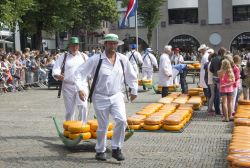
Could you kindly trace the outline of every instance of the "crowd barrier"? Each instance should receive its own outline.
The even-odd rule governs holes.
[[[35,70],[21,69],[17,70],[15,74],[12,74],[8,71],[4,73],[2,72],[0,72],[1,77],[0,80],[0,93],[12,92],[21,91],[25,90],[30,87],[43,87],[41,88],[47,87],[49,70],[48,69],[44,69],[40,68]]]

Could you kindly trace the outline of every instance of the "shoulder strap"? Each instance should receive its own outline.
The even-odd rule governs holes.
[[[101,55],[100,53],[100,58],[96,69],[92,84],[91,86],[89,95],[88,100],[91,104],[92,102],[92,97],[96,83],[97,79],[100,69],[102,62]]]
[[[149,53],[148,53],[144,56],[143,61],[144,61],[147,55],[149,57],[151,64],[151,66],[152,64],[153,66],[152,61],[150,57]]]
[[[64,57],[61,67],[61,74],[63,74],[65,70],[65,66],[66,60],[68,54],[66,53],[65,52]]]
[[[125,75],[124,69],[124,65],[121,59],[120,58],[120,62],[122,67],[124,79],[124,83],[126,94],[127,100],[129,101],[128,91],[126,85],[127,85]]]
[[[138,64],[138,60],[136,59],[134,55],[135,51],[133,52],[131,51],[132,54],[131,55],[129,59],[129,62],[133,56],[134,61],[135,59],[136,64]]]
[[[83,57],[84,62],[86,62],[86,60],[85,55],[81,53],[82,59]]]

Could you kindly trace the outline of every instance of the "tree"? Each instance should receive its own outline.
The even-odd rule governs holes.
[[[80,0],[82,1],[82,5],[81,10],[83,11],[81,21],[82,19],[82,23],[85,29],[89,30],[93,30],[99,28],[100,28],[101,22],[104,21],[114,22],[118,20],[118,16],[116,2],[115,0]]]
[[[31,9],[22,17],[23,23],[21,26],[23,31],[32,36],[32,44],[31,48],[34,49],[40,50],[42,47],[42,30],[52,34],[56,31],[60,31],[64,30],[69,27],[72,27],[76,21],[80,18],[81,12],[80,13],[79,8],[81,5],[80,0],[34,0],[34,4],[32,9]]]
[[[34,5],[32,9],[27,12],[25,16],[22,17],[23,21],[22,28],[32,36],[32,49],[41,49],[42,45],[42,30],[52,33],[73,29],[85,28],[87,30],[92,30],[99,27],[102,21],[116,21],[118,17],[116,9],[116,4],[114,0],[90,0],[92,1],[86,0],[34,0]]]
[[[152,33],[154,28],[156,27],[159,22],[161,16],[160,12],[160,8],[166,0],[138,0],[139,4],[138,3],[138,8],[137,13],[138,11],[138,16],[142,22],[148,30],[147,34],[148,44],[150,47],[151,45]],[[129,0],[123,0],[123,6],[127,6]]]
[[[15,26],[16,22],[22,22],[22,21],[21,17],[31,8],[33,4],[33,0],[1,0],[0,3],[0,21],[2,24],[0,27],[0,29],[2,25],[6,25],[7,26],[11,29]]]

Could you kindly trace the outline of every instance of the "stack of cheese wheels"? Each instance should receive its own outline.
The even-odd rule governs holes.
[[[202,105],[202,98],[199,96],[192,96],[187,102],[187,104],[192,104],[193,105],[193,109],[195,110],[199,110]]]
[[[239,104],[237,108],[236,113],[234,117],[234,122],[235,126],[250,126],[250,105],[246,104],[246,100],[241,100],[238,102]]]
[[[199,91],[195,90],[188,90],[188,95],[191,96],[198,96],[199,95]]]
[[[203,88],[197,87],[199,88],[195,87],[197,88],[189,88],[188,91],[198,91],[199,93],[203,93]]]
[[[238,118],[250,118],[250,105],[238,105],[236,113],[234,117],[235,119]]]
[[[178,97],[183,93],[179,92],[174,92],[170,93],[167,97],[171,97],[175,99],[176,98]]]
[[[158,100],[159,103],[168,104],[172,103],[174,99],[173,97],[167,97],[169,96],[165,97],[164,97]]]
[[[90,130],[92,137],[92,138],[96,138],[97,137],[97,133],[96,132],[98,128],[98,124],[97,120],[93,119],[95,120],[90,120],[87,122],[90,126]],[[109,123],[108,127],[107,138],[110,139],[112,138],[113,134],[113,129],[112,131],[113,127],[113,124],[111,123]]]
[[[90,127],[90,125],[86,124],[87,125],[83,125],[81,121],[66,121],[63,123],[64,131],[64,136],[69,138],[73,140],[74,139],[75,139],[80,136],[81,133],[83,137],[83,140],[86,140],[91,138]]]
[[[159,110],[163,105],[164,104],[158,103],[154,103],[147,105],[147,106],[140,110],[141,111],[136,112],[136,114],[141,115],[145,115],[147,117]]]
[[[68,130],[69,125],[76,124],[82,124],[82,122],[80,121],[64,121],[63,125],[64,131],[64,135],[65,137],[69,137],[70,132]]]
[[[238,101],[238,104],[243,105],[250,105],[250,100],[244,100],[242,99]]]
[[[145,119],[144,122],[143,129],[146,130],[152,130],[150,131],[159,130],[161,128],[163,120],[164,120],[164,115],[160,114],[162,115],[154,115],[154,114],[150,116]]]
[[[180,96],[176,98],[173,102],[174,103],[180,104],[184,104],[188,101],[189,97],[188,95],[180,95]]]
[[[138,85],[141,86],[142,86],[142,80],[138,80]]]
[[[176,84],[168,86],[168,91],[173,92],[175,92],[177,88],[181,87],[178,85],[174,85]]]
[[[235,126],[233,132],[231,142],[229,146],[229,154],[227,158],[228,162],[230,167],[234,167],[245,168],[250,167],[250,127],[246,126]]]
[[[234,121],[234,125],[237,126],[250,126],[250,119],[248,118],[235,118]]]
[[[144,83],[144,85],[148,86],[152,86],[152,80],[142,80],[142,83]]]
[[[200,69],[201,67],[200,63],[195,63],[191,64],[193,65],[195,69]]]
[[[153,130],[158,130],[160,129],[165,118],[174,112],[176,108],[176,105],[169,105],[167,104],[163,106],[159,109],[160,110],[152,114],[144,120],[144,122],[143,129],[146,130],[155,131]]]
[[[144,119],[147,117],[144,115],[140,115],[134,114],[134,115],[127,117],[128,129],[136,130],[140,130],[144,123]]]
[[[191,109],[190,111],[191,107],[181,107],[179,110],[179,108],[172,114],[167,117],[164,121],[163,129],[167,131],[177,131],[181,130],[184,126],[190,119],[192,115]]]

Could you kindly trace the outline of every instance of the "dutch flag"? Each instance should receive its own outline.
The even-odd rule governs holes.
[[[138,0],[130,0],[128,5],[127,10],[123,19],[120,25],[120,28],[125,28],[126,26],[126,20],[130,17],[135,16],[136,13]]]

